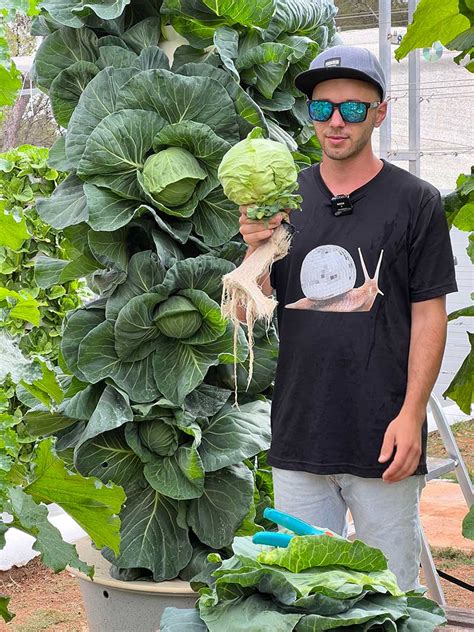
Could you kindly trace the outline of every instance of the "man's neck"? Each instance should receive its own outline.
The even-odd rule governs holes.
[[[371,180],[383,168],[383,162],[371,151],[362,153],[344,160],[334,160],[324,155],[320,169],[321,176],[329,189],[334,195],[345,194],[349,194],[353,191],[359,188]]]

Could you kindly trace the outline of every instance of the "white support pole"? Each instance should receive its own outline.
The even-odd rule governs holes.
[[[385,75],[387,90],[387,94],[390,94],[391,74],[391,0],[379,0],[379,59]],[[380,129],[380,157],[388,159],[389,152],[391,147],[391,109],[389,106],[386,118]]]
[[[420,53],[419,49],[415,49],[409,53],[408,64],[409,102],[408,106],[409,112],[409,151],[415,153],[415,158],[409,160],[409,171],[415,175],[420,177]],[[408,16],[409,24],[412,20],[418,1],[418,0],[408,0]]]

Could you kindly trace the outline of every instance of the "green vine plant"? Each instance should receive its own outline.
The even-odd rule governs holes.
[[[0,511],[8,516],[0,522],[0,549],[5,545],[5,532],[13,526],[35,537],[34,549],[41,554],[44,562],[56,571],[63,570],[69,563],[91,576],[93,569],[79,560],[75,547],[63,541],[60,533],[48,520],[47,504],[57,502],[82,526],[99,546],[107,545],[118,551],[120,521],[117,516],[125,497],[120,486],[104,485],[98,480],[71,473],[54,452],[54,439],[38,439],[31,435],[23,420],[27,409],[45,406],[59,410],[66,393],[78,388],[61,370],[58,343],[63,319],[67,311],[77,308],[93,295],[83,280],[68,279],[67,273],[52,286],[43,287],[35,275],[35,261],[41,256],[50,256],[60,263],[75,250],[64,232],[48,225],[38,216],[37,199],[46,200],[64,179],[66,174],[48,165],[48,149],[26,145],[0,155]],[[8,622],[13,616],[8,609],[8,597],[0,595],[0,615]],[[83,500],[84,506],[79,513],[69,502],[78,494]],[[83,509],[97,503],[98,512],[88,516]]]

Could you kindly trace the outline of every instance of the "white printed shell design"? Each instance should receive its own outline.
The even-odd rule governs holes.
[[[378,293],[383,295],[378,286],[378,280],[383,253],[381,250],[373,279],[370,278],[360,248],[358,250],[365,282],[358,288],[354,288],[357,274],[355,263],[348,251],[337,245],[324,245],[311,250],[303,261],[300,277],[302,290],[306,298],[287,305],[286,308],[294,309],[341,312],[370,311]]]

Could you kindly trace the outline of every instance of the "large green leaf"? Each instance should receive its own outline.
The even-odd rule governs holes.
[[[152,353],[156,347],[155,342],[161,335],[154,321],[156,307],[161,299],[159,295],[152,293],[147,293],[132,298],[120,311],[114,326],[115,348],[118,357],[126,361],[142,360]]]
[[[60,229],[83,222],[88,220],[88,209],[82,181],[74,174],[70,174],[55,190],[52,196],[48,198],[39,198],[37,201],[37,211],[42,220],[55,228]]]
[[[213,49],[205,49],[195,48],[194,46],[182,45],[174,51],[172,70],[175,72],[181,72],[181,67],[186,64],[195,62],[196,63],[201,63],[205,65],[210,65],[214,67],[218,66],[220,62],[219,58]],[[213,33],[211,31],[210,36],[212,37]]]
[[[168,123],[176,123],[186,120],[206,124],[220,137],[231,143],[239,140],[239,136],[235,109],[231,99],[225,89],[215,80],[205,77],[188,77],[175,74],[166,70],[153,70],[142,71],[127,82],[121,89],[117,97],[116,109],[143,109],[159,113]]]
[[[471,347],[470,351],[445,392],[443,393],[443,397],[448,397],[457,403],[459,407],[465,414],[469,415],[471,411],[471,407],[474,400],[474,333],[468,333],[469,339]]]
[[[47,164],[51,168],[56,169],[59,171],[70,171],[74,168],[73,164],[69,162],[66,156],[65,141],[65,135],[59,135],[49,150]]]
[[[36,449],[33,461],[34,469],[34,481],[24,489],[38,502],[57,503],[88,533],[97,547],[107,546],[115,551],[119,551],[119,533],[120,521],[118,517],[121,507],[125,500],[125,495],[122,489],[114,485],[104,485],[94,478],[85,478],[66,469],[62,460],[55,455],[52,450],[52,440],[44,440]]]
[[[470,201],[465,204],[460,208],[453,221],[453,224],[459,229],[463,231],[474,231],[474,201]]]
[[[436,41],[446,44],[452,40],[463,31],[469,28],[470,24],[469,19],[460,13],[458,0],[445,0],[441,3],[431,0],[420,0],[414,14],[412,23],[408,25],[407,33],[403,39],[400,46],[395,51],[396,60],[402,60],[409,52],[415,48],[429,47]]]
[[[87,441],[105,432],[116,429],[133,420],[133,414],[130,406],[128,397],[110,385],[107,385],[102,393],[95,409],[89,420],[85,430],[76,445],[76,450]]]
[[[36,260],[35,267],[35,279],[38,286],[45,289],[57,284],[65,283],[72,280],[79,279],[103,267],[100,263],[91,256],[84,254],[71,261],[43,256],[39,256]]]
[[[231,262],[208,255],[202,255],[197,257],[188,259],[178,262],[171,268],[167,272],[162,286],[170,293],[179,290],[197,289],[203,291],[214,301],[219,302],[221,298],[222,288],[222,276],[232,271],[235,267]]]
[[[124,189],[129,197],[128,185],[135,178],[137,170],[142,168],[145,161],[146,152],[151,148],[153,139],[158,131],[164,126],[165,122],[159,115],[154,112],[142,110],[123,110],[111,114],[98,123],[86,143],[86,147],[78,167],[78,175],[85,178],[91,176],[100,176],[102,185],[108,186],[107,174],[112,175],[121,180],[114,187],[115,191]],[[93,180],[99,184],[97,177]]]
[[[114,322],[107,319],[90,332],[80,343],[78,363],[79,369],[87,381],[95,383],[108,377],[112,378],[119,388],[123,389],[134,402],[149,402],[159,397],[159,391],[154,378],[154,368],[151,356],[136,362],[125,362],[119,358],[115,349],[114,338]]]
[[[79,162],[85,150],[87,139],[100,121],[115,111],[115,104],[117,93],[121,86],[137,72],[133,69],[122,69],[106,68],[97,74],[89,83],[82,94],[69,122],[66,138],[66,153],[69,160],[75,165]]]
[[[278,353],[278,337],[274,329],[272,328],[262,336],[255,336],[254,347],[254,355],[252,379],[248,385],[249,365],[248,359],[244,364],[237,365],[237,387],[239,392],[245,392],[250,395],[256,395],[266,390],[274,382]],[[220,384],[230,389],[235,389],[234,367],[230,365],[220,365],[214,369]]]
[[[121,550],[119,556],[111,556],[109,550],[105,552],[107,558],[120,568],[146,568],[152,570],[155,582],[175,578],[181,569],[188,564],[192,554],[192,547],[189,541],[188,530],[178,526],[178,502],[161,495],[149,486],[142,490],[138,488],[129,497],[121,515],[122,524],[121,529]]]
[[[124,437],[123,427],[116,430],[106,432],[83,444],[75,451],[74,464],[78,472],[85,476],[94,476],[106,483],[111,481],[127,489],[145,482],[143,475],[143,464],[137,455],[128,445]]]
[[[127,229],[121,229],[109,232],[100,232],[92,230],[88,232],[88,242],[91,252],[98,261],[107,267],[126,272],[128,267],[128,254],[126,241],[127,233]]]
[[[165,270],[158,256],[154,253],[150,251],[142,251],[133,255],[130,260],[128,268],[128,274],[126,282],[119,286],[112,296],[108,299],[106,309],[106,315],[108,319],[116,320],[121,309],[133,298],[149,292],[164,281]]]
[[[190,501],[187,512],[187,522],[201,541],[216,549],[229,545],[235,532],[242,522],[250,507],[253,497],[254,482],[251,472],[244,464],[231,466],[219,471],[206,475],[204,492],[201,497]]]
[[[225,26],[217,29],[214,35],[214,44],[223,64],[232,75],[237,82],[240,82],[240,76],[235,66],[235,60],[238,55],[239,34],[235,29]]]
[[[189,393],[202,383],[210,366],[216,365],[221,361],[233,361],[234,334],[232,326],[229,322],[226,333],[216,340],[202,345],[188,345],[176,339],[172,339],[162,336],[156,342],[156,350],[152,356],[155,380],[160,392],[171,401],[177,404],[181,404]],[[237,354],[239,358],[245,359],[248,350],[244,334],[239,330]]]
[[[234,102],[236,111],[238,115],[238,122],[240,137],[246,137],[253,127],[258,126],[267,131],[267,125],[262,111],[258,105],[242,87],[233,78],[229,73],[215,67],[209,63],[187,63],[179,67],[178,73],[188,76],[202,76],[211,78],[217,80],[226,90],[230,97]]]
[[[394,628],[393,622],[389,629],[398,631],[398,621],[408,617],[407,601],[404,597],[395,598],[383,595],[368,595],[365,599],[358,603],[348,611],[335,615],[325,617],[317,614],[310,614],[302,618],[296,628],[300,632],[309,632],[320,629],[331,629],[339,627],[354,626],[365,626],[361,629],[376,629],[379,624],[388,620],[397,623]],[[387,629],[385,626],[381,629]],[[368,628],[363,624],[367,624]]]
[[[238,207],[224,195],[222,188],[219,186],[200,201],[193,215],[192,219],[196,232],[203,237],[204,242],[211,246],[219,246],[227,242],[238,233],[240,216]]]
[[[9,510],[15,518],[12,525],[36,538],[32,548],[41,554],[43,563],[57,572],[64,570],[68,564],[91,577],[94,569],[79,559],[75,546],[64,541],[59,530],[48,521],[48,510],[46,506],[37,504],[31,496],[19,487],[11,487],[9,491]]]
[[[207,607],[204,599],[200,601],[200,615],[210,632],[218,632],[226,628],[228,622],[232,620],[235,631],[256,632],[262,630],[272,630],[272,632],[291,632],[302,617],[302,613],[286,613],[268,597],[256,593],[244,600],[236,599]]]
[[[237,58],[236,63],[236,67],[245,83],[255,86],[260,93],[267,99],[271,99],[274,92],[280,84],[290,64],[290,60],[293,52],[291,48],[287,45],[274,42],[265,42],[248,50]]]
[[[353,599],[364,596],[367,591],[378,592],[384,594],[388,592],[395,596],[404,595],[397,585],[395,576],[390,570],[370,571],[358,571],[339,566],[327,566],[310,568],[294,573],[282,567],[263,564],[257,560],[261,553],[272,550],[267,547],[253,544],[251,538],[244,538],[236,537],[232,546],[238,562],[234,578],[228,576],[228,566],[234,568],[236,557],[224,563],[221,568],[215,574],[217,578],[222,577],[222,584],[235,583],[244,586],[259,586],[261,581],[265,584],[271,577],[272,585],[272,592],[279,601],[288,605],[298,604],[300,598],[308,598],[317,594],[327,596],[337,600]],[[311,602],[307,601],[303,602],[308,606]],[[342,611],[337,608],[335,612]],[[340,539],[342,543],[347,541]]]
[[[278,0],[277,8],[269,26],[264,33],[265,41],[274,41],[280,34],[285,33],[307,36],[321,44],[325,47],[328,43],[328,31],[335,32],[335,24],[334,17],[337,12],[337,8],[333,2],[314,2],[314,0]]]
[[[199,611],[195,609],[188,610],[180,608],[167,607],[164,612],[160,622],[160,632],[208,632],[208,628],[205,623],[201,620]]]
[[[149,47],[158,45],[161,34],[161,21],[159,16],[151,17],[139,22],[130,28],[123,34],[122,38],[129,48],[139,54],[145,49]]]
[[[260,452],[270,448],[270,402],[259,400],[242,405],[238,408],[228,405],[224,406],[209,422],[203,430],[202,440],[199,452],[206,471],[215,471],[229,465],[235,464]]]
[[[155,137],[153,143],[153,149],[157,152],[168,147],[180,147],[188,151],[210,168],[216,172],[224,155],[229,150],[231,146],[228,142],[217,135],[209,125],[189,120],[182,120],[184,121],[165,126]]]
[[[30,234],[28,231],[26,221],[24,217],[20,218],[16,218],[10,213],[6,213],[7,203],[5,200],[0,200],[0,246],[5,246],[15,251],[18,251],[26,240],[30,238]]]
[[[77,422],[75,419],[63,414],[51,412],[48,410],[30,410],[23,416],[22,420],[26,427],[29,434],[36,437],[45,436],[55,433],[60,430],[68,427]]]
[[[70,315],[67,319],[64,327],[61,345],[61,349],[64,360],[69,370],[81,380],[86,381],[85,377],[79,369],[77,364],[78,358],[79,346],[84,337],[98,325],[104,321],[104,311],[92,309],[90,310],[84,309],[80,309]]]
[[[263,552],[258,555],[257,560],[263,564],[274,565],[285,568],[294,573],[298,573],[306,569],[324,566],[339,566],[364,572],[379,571],[387,569],[387,560],[380,550],[369,546],[358,540],[351,542],[326,535],[318,537],[304,536],[295,537],[291,540],[288,547],[283,549],[277,547]]]
[[[275,0],[256,0],[250,3],[244,2],[241,0],[203,0],[204,4],[212,10],[216,15],[225,17],[228,22],[240,24],[244,26],[266,28],[268,25],[275,11]]]
[[[99,56],[96,62],[97,67],[101,70],[107,67],[112,67],[116,69],[133,68],[139,71],[140,67],[138,61],[138,56],[133,52],[120,46],[111,45],[109,46],[100,46],[99,52]]]
[[[65,416],[78,420],[89,421],[94,412],[101,397],[105,385],[100,384],[98,385],[89,385],[84,389],[76,393],[69,399],[64,401],[62,409]]]
[[[61,71],[53,80],[50,87],[50,94],[51,104],[54,116],[59,125],[66,127],[83,91],[92,78],[99,72],[99,68],[93,63],[86,61],[79,61]]]
[[[144,470],[145,477],[149,483],[154,489],[171,498],[178,500],[185,500],[197,498],[202,495],[204,488],[204,469],[198,454],[195,450],[182,445],[174,455],[166,457],[158,457],[145,465]]]
[[[227,401],[231,394],[231,390],[224,389],[213,386],[209,384],[202,384],[193,391],[186,397],[185,404],[185,409],[195,417],[209,417],[215,415],[223,406]]]
[[[87,222],[96,231],[114,231],[126,225],[134,216],[139,215],[148,208],[135,199],[125,199],[121,196],[106,188],[96,186],[92,184],[86,183],[84,187],[89,212]]]
[[[401,632],[432,632],[433,629],[444,626],[447,622],[444,610],[435,602],[430,600],[425,597],[407,596],[407,607],[409,618],[402,621],[397,621],[397,629]]]
[[[79,0],[43,0],[40,5],[45,8],[53,19],[60,23],[76,28],[80,28],[83,24],[82,18],[93,12],[100,18],[107,20],[113,20],[122,14],[126,6],[131,0],[91,0],[90,2]]]
[[[141,50],[138,60],[139,65],[141,70],[160,69],[170,70],[169,59],[161,48],[157,46],[150,46]]]
[[[22,86],[22,78],[20,72],[12,61],[10,69],[6,68],[4,65],[0,64],[0,107],[6,106],[10,106],[14,104],[18,93]]]
[[[44,90],[49,90],[53,81],[59,74],[63,70],[78,62],[94,62],[99,54],[98,38],[92,30],[85,28],[74,28],[64,27],[54,32],[43,41],[36,54],[34,62],[33,73],[35,83]]]

